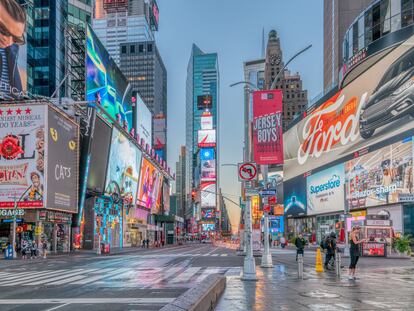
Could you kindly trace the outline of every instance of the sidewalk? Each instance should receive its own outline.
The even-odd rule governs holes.
[[[232,310],[339,310],[412,310],[412,294],[414,290],[414,264],[408,267],[376,268],[364,268],[360,270],[356,281],[348,281],[345,268],[342,272],[342,277],[336,277],[334,272],[316,273],[313,267],[305,267],[303,280],[298,279],[296,267],[280,264],[268,269],[263,269],[257,264],[257,273],[258,281],[242,281],[239,276],[227,276],[227,283],[225,291],[215,310],[223,311]]]

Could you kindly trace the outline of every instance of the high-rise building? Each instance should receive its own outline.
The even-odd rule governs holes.
[[[217,200],[216,196],[217,190],[218,171],[216,167],[219,162],[217,136],[218,138],[219,96],[219,76],[218,57],[217,53],[205,53],[197,46],[193,44],[190,58],[187,69],[186,96],[186,192],[193,199],[187,200],[186,215],[187,220],[192,217],[199,221],[201,215],[201,208],[211,208],[215,210],[217,206]]]
[[[275,78],[278,77],[276,83],[276,88],[283,90],[283,129],[285,130],[294,117],[306,109],[308,99],[306,90],[303,90],[302,81],[299,73],[291,74],[289,70],[285,69],[283,73],[278,76],[279,72],[284,68],[284,64],[283,59],[280,41],[276,31],[272,30],[269,34],[268,42],[266,50],[265,69],[265,89],[270,89],[271,86]]]
[[[341,67],[343,63],[342,43],[345,34],[348,28],[354,20],[373,0],[354,0],[350,1],[330,0],[324,0],[324,90],[328,90],[338,82],[338,71]],[[366,27],[363,24],[362,27]]]
[[[185,213],[186,203],[186,186],[185,182],[186,172],[186,150],[185,146],[181,146],[178,162],[176,162],[176,173],[175,192],[177,203],[176,211],[176,215],[181,216],[179,217],[184,217]]]

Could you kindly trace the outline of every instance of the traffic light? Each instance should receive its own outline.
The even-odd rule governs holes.
[[[197,194],[196,190],[193,189],[191,194],[192,196],[192,200],[195,201],[196,199]]]

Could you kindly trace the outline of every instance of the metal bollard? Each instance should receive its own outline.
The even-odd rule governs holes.
[[[299,279],[303,279],[303,255],[301,254],[298,255],[298,261],[297,259],[298,265],[298,277]]]
[[[335,263],[336,276],[340,277],[341,275],[341,254],[338,250],[337,252],[336,250]]]

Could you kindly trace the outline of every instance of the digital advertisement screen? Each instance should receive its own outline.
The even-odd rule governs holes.
[[[340,164],[307,177],[307,215],[311,215],[331,212],[342,211],[344,210],[344,199],[345,179],[344,164]]]
[[[269,215],[269,232],[272,233],[283,233],[284,231],[284,217],[282,216],[277,216]],[[262,226],[260,227],[264,228],[264,219],[262,219],[261,224]]]
[[[137,118],[137,123],[135,127],[136,131],[140,138],[143,138],[145,142],[152,146],[152,114],[138,93],[135,93],[134,96],[136,100],[136,107],[137,115],[136,120]]]
[[[284,146],[285,163],[284,167],[285,179],[289,180],[333,161],[351,155],[359,150],[388,140],[392,143],[411,134],[414,127],[414,119],[410,116],[413,112],[411,101],[414,91],[413,75],[414,71],[414,35],[407,40],[400,43],[391,49],[375,62],[362,73],[334,95],[310,112],[294,126],[284,133],[284,140],[290,142]],[[370,57],[363,61],[368,62]],[[363,62],[358,66],[364,66]]]
[[[198,146],[201,148],[210,147],[214,147],[216,144],[216,130],[212,129],[213,130],[199,130],[198,133]]]
[[[166,142],[166,120],[164,116],[158,116],[153,119],[154,124],[154,148],[157,149],[161,149],[165,146]]]
[[[215,158],[215,152],[214,148],[202,148],[204,149],[200,149],[200,159],[203,160],[214,160]]]
[[[202,130],[208,130],[213,129],[213,117],[211,113],[209,112],[205,112],[201,115],[200,122],[200,126]]]
[[[120,189],[122,195],[131,198],[131,202],[135,202],[139,177],[142,153],[135,145],[116,128],[114,126],[112,133],[111,144],[106,181],[106,190],[111,182],[116,182]]]
[[[412,157],[413,153],[412,138],[410,137],[402,141],[369,153],[349,161],[345,163],[346,191],[346,201],[349,209],[353,209],[381,205],[392,203],[396,203],[400,201],[400,196],[413,193],[412,170]]]
[[[137,204],[152,210],[158,211],[161,199],[160,200],[161,195],[163,178],[161,173],[157,170],[155,166],[145,158],[142,158],[142,163],[141,167],[140,180],[138,189],[137,200]]]
[[[216,161],[214,160],[201,160],[201,181],[215,181],[216,179]]]
[[[202,96],[197,96],[197,106],[198,110],[211,109],[212,109],[212,96],[210,95],[200,95]]]
[[[18,99],[27,94],[27,59],[26,30],[27,19],[26,8],[19,4],[17,0],[10,0],[6,7],[2,1],[0,1],[0,11],[8,15],[10,18],[5,19],[1,17],[1,24],[3,29],[0,33],[0,100],[5,100]],[[13,33],[12,40],[3,40],[3,33]]]
[[[216,205],[216,183],[214,182],[203,182],[205,183],[201,183],[201,207],[215,207]]]
[[[275,189],[276,191],[277,204],[283,204],[284,200],[283,189],[283,171],[269,171],[268,174],[267,179],[268,181],[266,185],[265,185],[262,172],[259,175],[259,187],[265,189]]]
[[[170,186],[167,180],[164,180],[163,187],[163,208],[164,214],[168,215],[170,211]]]
[[[307,212],[306,203],[307,203],[306,196],[306,179],[302,176],[297,176],[299,177],[284,182],[284,200],[285,216],[290,217],[305,216]]]
[[[206,231],[206,232],[210,231],[214,231],[215,229],[215,224],[202,224],[202,231]]]
[[[115,120],[120,118],[121,123],[128,122],[128,129],[133,128],[132,96],[131,87],[128,81],[92,30],[91,27],[87,26],[87,38],[86,42],[87,46],[86,65],[86,86],[87,100],[92,101],[99,100],[104,110]]]
[[[208,209],[202,208],[201,211],[201,218],[206,220],[215,219],[216,215],[216,212],[214,208],[206,208]]]

